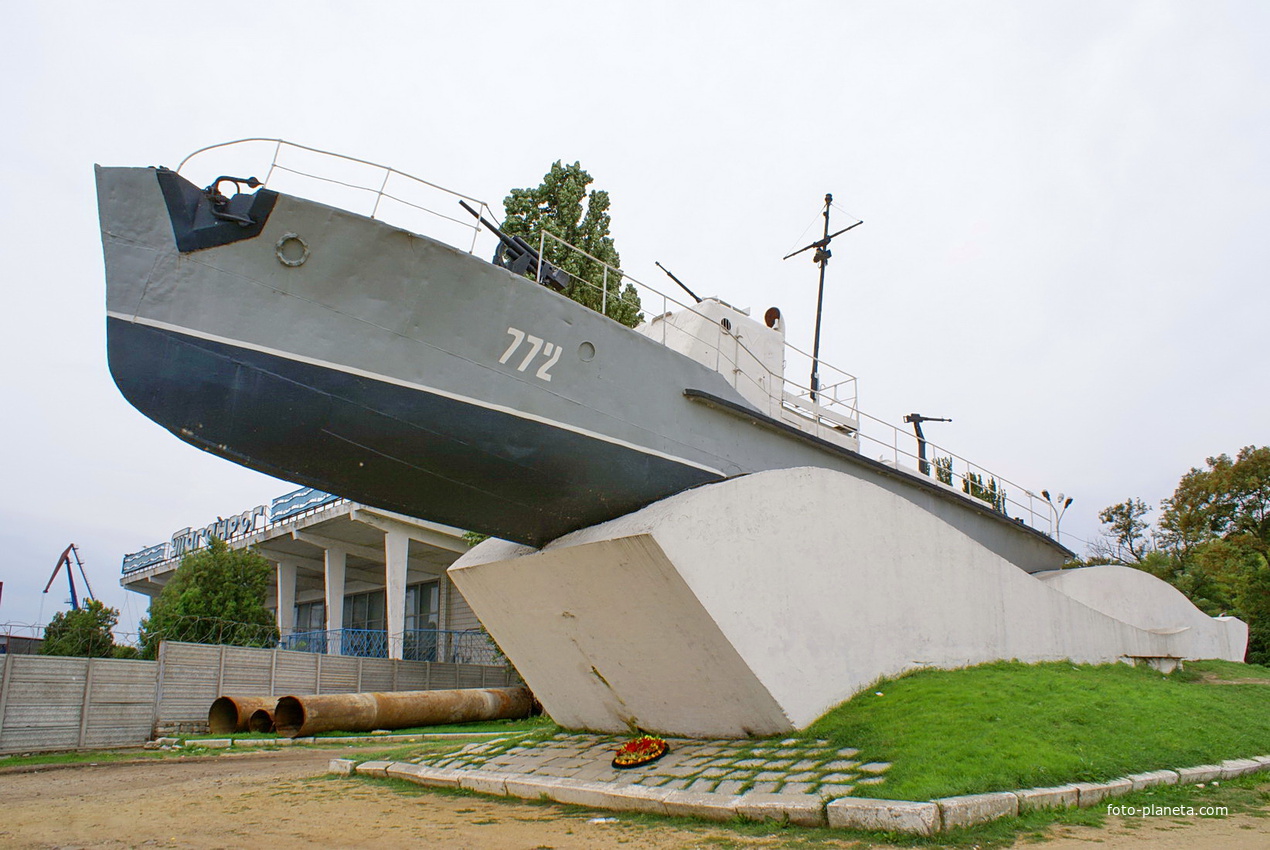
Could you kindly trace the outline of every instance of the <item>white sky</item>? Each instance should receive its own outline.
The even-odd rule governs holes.
[[[1075,550],[1098,534],[1097,509],[1133,495],[1158,503],[1204,457],[1267,441],[1270,406],[1265,379],[1270,217],[1270,7],[1253,2],[752,3],[641,2],[635,12],[596,2],[476,3],[286,3],[6,3],[6,49],[0,53],[0,239],[6,307],[0,315],[4,375],[0,427],[0,622],[44,622],[64,607],[65,586],[40,596],[58,552],[79,543],[97,594],[133,624],[146,600],[118,588],[121,555],[283,494],[292,487],[188,447],[131,408],[112,385],[104,354],[104,284],[91,165],[170,165],[200,146],[247,136],[278,137],[381,162],[498,204],[510,188],[536,185],[554,159],[580,160],[613,199],[614,235],[629,273],[660,286],[659,259],[698,292],[757,309],[781,305],[792,342],[810,349],[817,271],[808,258],[779,259],[812,238],[824,192],[867,223],[835,243],[826,297],[825,360],[859,376],[863,410],[896,423],[909,411],[955,419],[928,427],[929,437],[1020,484],[1076,497],[1062,529]]]

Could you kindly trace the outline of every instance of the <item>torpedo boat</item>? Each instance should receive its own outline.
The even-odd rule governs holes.
[[[138,410],[189,444],[255,470],[378,507],[537,547],[575,530],[615,518],[689,488],[769,469],[821,466],[877,483],[955,526],[1027,572],[1055,569],[1072,554],[1044,530],[1047,518],[1018,487],[994,503],[968,495],[951,475],[931,477],[929,465],[886,444],[887,459],[865,452],[853,376],[818,366],[825,378],[812,389],[786,376],[787,365],[807,358],[786,342],[781,311],[772,307],[760,320],[716,297],[686,304],[643,286],[643,321],[632,329],[558,292],[584,284],[544,261],[542,247],[500,242],[495,262],[475,254],[476,235],[490,236],[493,224],[472,220],[472,246],[462,247],[394,225],[379,212],[390,182],[409,178],[385,168],[369,215],[270,187],[287,171],[278,160],[285,151],[320,152],[276,140],[249,140],[273,153],[265,180],[222,177],[202,188],[176,168],[96,166],[96,178],[106,275],[108,356],[111,374],[122,394]],[[489,207],[457,194],[441,215],[466,217],[458,201],[484,219]],[[204,159],[243,142],[203,150]]]

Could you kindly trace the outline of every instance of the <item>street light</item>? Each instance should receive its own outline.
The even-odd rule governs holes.
[[[1067,508],[1073,503],[1073,497],[1066,497],[1061,491],[1056,498],[1052,498],[1048,490],[1042,490],[1041,494],[1046,500],[1053,515],[1056,541],[1061,544],[1061,533],[1060,528],[1061,520]]]

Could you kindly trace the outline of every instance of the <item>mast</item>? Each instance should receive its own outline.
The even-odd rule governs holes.
[[[829,248],[832,239],[862,224],[863,219],[832,234],[829,233],[830,213],[833,197],[831,193],[826,193],[825,198],[823,235],[821,239],[787,255],[782,259],[788,259],[804,251],[814,248],[813,261],[819,265],[819,281],[810,383],[811,392],[810,397],[812,401],[816,401],[820,389],[819,368],[819,352],[823,312],[823,302],[826,267],[832,253]]]

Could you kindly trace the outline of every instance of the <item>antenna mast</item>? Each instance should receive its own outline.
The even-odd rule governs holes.
[[[811,400],[815,401],[820,388],[819,373],[819,351],[822,321],[825,274],[828,261],[832,255],[829,246],[832,239],[862,224],[863,219],[832,234],[829,233],[830,210],[833,199],[832,194],[827,193],[825,197],[823,238],[785,256],[786,260],[800,253],[814,248],[813,262],[819,264],[819,282],[813,350],[812,370],[810,378]]]

